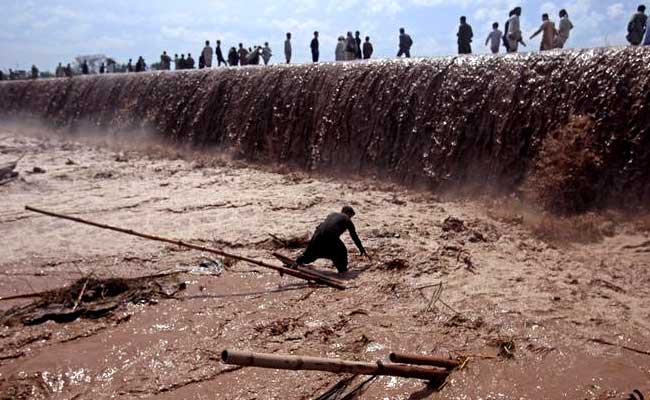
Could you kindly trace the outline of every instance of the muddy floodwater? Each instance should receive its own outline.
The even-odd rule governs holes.
[[[601,238],[585,243],[541,240],[518,215],[509,215],[507,198],[489,202],[452,199],[367,178],[332,178],[284,169],[248,165],[213,154],[181,154],[161,145],[110,144],[17,127],[0,128],[0,163],[18,160],[19,178],[0,186],[0,298],[65,287],[91,274],[96,278],[130,278],[177,270],[186,289],[171,296],[125,303],[104,317],[25,325],[17,322],[0,327],[0,399],[313,399],[344,377],[329,373],[235,368],[220,363],[219,355],[223,348],[368,361],[385,360],[391,351],[466,358],[465,367],[452,373],[443,388],[434,389],[415,379],[380,377],[369,386],[361,399],[624,399],[635,389],[650,396],[650,232],[636,223],[608,221]],[[292,257],[301,251],[272,238],[271,234],[287,240],[309,235],[323,218],[347,203],[357,210],[356,227],[373,260],[360,257],[348,236],[343,238],[350,251],[351,272],[346,277],[347,291],[319,287],[245,263],[226,263],[225,270],[198,267],[214,256],[26,212],[27,205],[222,249],[275,264],[274,250]],[[32,300],[0,301],[1,313]],[[333,272],[329,263],[319,261],[316,268]]]

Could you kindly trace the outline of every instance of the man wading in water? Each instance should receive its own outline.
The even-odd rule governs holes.
[[[332,261],[340,274],[344,273],[348,271],[348,253],[346,248],[340,237],[345,231],[349,231],[351,237],[357,247],[363,256],[369,257],[360,240],[357,235],[355,227],[351,220],[355,213],[351,207],[345,206],[340,213],[331,213],[317,228],[306,250],[296,261],[299,264],[309,264],[321,258],[328,259]]]

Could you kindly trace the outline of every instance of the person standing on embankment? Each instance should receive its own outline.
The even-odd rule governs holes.
[[[413,41],[410,35],[406,33],[404,28],[400,28],[399,33],[400,31],[399,40],[399,49],[397,55],[398,58],[403,55],[407,58],[411,57],[410,51],[413,44]]]
[[[648,18],[645,12],[646,8],[644,5],[640,5],[628,24],[628,34],[626,38],[631,45],[637,46],[641,44],[643,40],[646,30]]]

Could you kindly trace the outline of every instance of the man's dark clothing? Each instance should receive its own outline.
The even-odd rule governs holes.
[[[339,273],[345,273],[348,269],[348,258],[347,249],[339,237],[348,230],[351,237],[355,244],[362,254],[366,252],[357,234],[355,227],[348,215],[341,213],[332,213],[327,217],[323,223],[318,226],[306,250],[296,261],[301,264],[309,264],[321,258],[328,259],[333,262]]]
[[[363,55],[363,59],[370,59],[372,55],[374,50],[372,44],[369,42],[367,41],[363,43],[362,51]]]
[[[310,45],[312,55],[312,59],[315,64],[319,61],[319,42],[317,38],[313,38]]]
[[[510,52],[510,47],[508,38],[509,20],[507,20],[504,26],[504,30],[502,38],[503,44],[507,52]]]
[[[362,41],[360,36],[355,36],[356,48],[356,58],[358,59],[362,59]]]
[[[185,69],[194,69],[195,67],[195,60],[190,56],[188,56],[185,61],[184,66]]]
[[[471,54],[472,50],[471,49],[471,44],[473,36],[473,32],[471,26],[466,23],[460,23],[459,30],[457,34],[458,38],[458,50],[459,54]]]
[[[648,18],[646,14],[640,11],[634,14],[628,25],[628,34],[626,38],[630,44],[635,45],[639,45],[642,43],[646,28]]]
[[[220,45],[217,45],[216,50],[215,49],[218,65],[219,66],[221,66],[222,62],[224,65],[228,65],[227,64],[224,58]]]
[[[89,74],[89,68],[87,63],[85,61],[82,65],[82,74],[85,75]]]
[[[404,33],[399,35],[399,51],[397,55],[397,57],[402,57],[400,56],[404,55],[408,58],[410,58],[410,50],[412,46],[413,42],[411,37],[408,34]]]

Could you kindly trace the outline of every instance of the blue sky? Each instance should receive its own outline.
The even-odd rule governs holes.
[[[476,38],[473,45],[475,52],[486,52],[484,41],[492,22],[504,23],[509,9],[520,4],[524,10],[522,26],[524,32],[530,34],[539,26],[542,12],[550,12],[554,21],[560,8],[567,8],[575,27],[567,47],[593,47],[624,44],[627,22],[638,5],[640,0],[576,0],[564,2],[557,0],[364,0],[293,0],[275,1],[253,0],[148,0],[1,0],[0,9],[4,15],[0,30],[0,68],[29,68],[33,62],[42,69],[53,69],[57,62],[70,62],[78,55],[102,53],[122,61],[143,55],[149,64],[157,60],[161,52],[199,54],[204,40],[214,41],[218,38],[228,47],[242,41],[248,46],[269,41],[276,55],[271,62],[281,62],[284,33],[290,30],[293,34],[294,60],[305,63],[309,58],[309,42],[314,30],[321,31],[321,59],[333,60],[336,37],[350,30],[360,30],[362,34],[371,36],[377,57],[395,56],[398,27],[404,26],[413,37],[415,43],[412,52],[416,56],[432,56],[454,54],[456,50],[455,36],[459,15],[466,15],[475,32]],[[539,47],[538,37],[528,48],[533,51]]]

